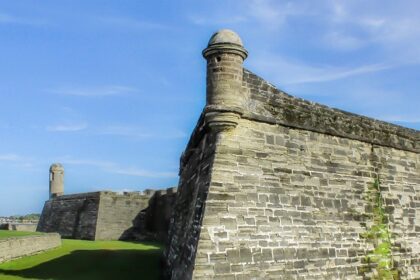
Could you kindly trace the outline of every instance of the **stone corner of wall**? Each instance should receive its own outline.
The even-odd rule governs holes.
[[[204,113],[205,113],[205,109],[203,109],[203,110],[192,133],[185,149],[181,155],[180,160],[180,164],[179,175],[181,175],[183,170],[186,166],[187,165],[190,158],[194,153],[197,149],[199,144],[207,132],[205,124]]]

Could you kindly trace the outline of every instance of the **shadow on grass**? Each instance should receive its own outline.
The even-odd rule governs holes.
[[[31,268],[20,270],[6,270],[0,269],[0,274],[18,276],[23,278],[42,279],[55,279],[59,280],[64,279],[114,279],[131,279],[154,280],[159,279],[160,273],[160,266],[161,250],[156,249],[154,250],[77,250],[69,254],[47,262],[43,263]]]

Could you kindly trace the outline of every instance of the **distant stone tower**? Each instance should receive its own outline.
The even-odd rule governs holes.
[[[64,170],[63,166],[59,163],[55,163],[51,165],[49,172],[50,172],[49,183],[49,188],[50,198],[52,198],[60,196],[64,194]]]
[[[207,78],[205,120],[212,129],[218,131],[231,128],[236,126],[240,117],[243,112],[245,98],[241,90],[243,75],[243,62],[246,58],[248,54],[244,48],[240,37],[234,32],[226,28],[215,33],[210,39],[207,48],[203,50],[203,55],[207,61]]]

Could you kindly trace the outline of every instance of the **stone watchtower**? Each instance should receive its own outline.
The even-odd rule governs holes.
[[[49,190],[50,198],[52,198],[60,196],[64,194],[64,170],[63,166],[59,163],[55,163],[51,165],[49,172],[50,173],[49,180]]]
[[[236,126],[240,117],[243,113],[243,110],[245,98],[241,90],[243,78],[243,62],[247,57],[248,53],[245,49],[239,36],[234,32],[226,28],[215,33],[210,39],[207,48],[203,50],[203,55],[207,62],[206,101],[205,118],[206,122],[212,130],[219,131],[231,128]]]

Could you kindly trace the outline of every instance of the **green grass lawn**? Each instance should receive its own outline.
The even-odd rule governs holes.
[[[162,252],[162,248],[159,244],[145,243],[139,243],[116,241],[97,241],[65,240],[64,238],[62,247],[37,255],[26,257],[13,261],[0,264],[0,280],[31,279],[70,279],[93,280],[97,279],[106,280],[140,279],[145,280],[159,279],[159,271],[160,257]]]
[[[19,237],[33,235],[39,235],[43,233],[35,232],[30,232],[18,231],[0,230],[0,239],[4,238],[15,237]]]

